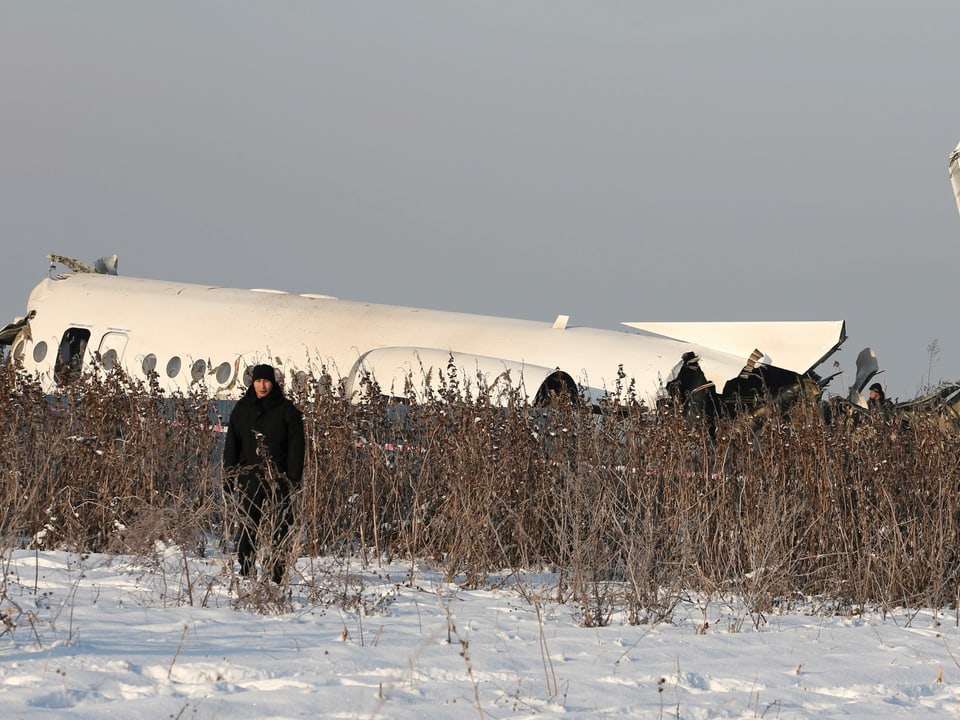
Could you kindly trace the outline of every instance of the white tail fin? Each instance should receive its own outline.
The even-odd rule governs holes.
[[[960,144],[948,155],[948,168],[953,191],[958,208],[960,212]]]

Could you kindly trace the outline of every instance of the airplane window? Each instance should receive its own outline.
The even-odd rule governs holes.
[[[205,373],[206,365],[205,361],[201,359],[194,362],[191,369],[191,376],[194,382],[198,382],[202,381],[204,373]]]
[[[247,365],[243,373],[243,382],[244,386],[249,387],[252,383],[252,376],[253,366]]]
[[[166,373],[169,378],[174,378],[180,373],[181,367],[181,361],[178,355],[170,358],[166,366]]]
[[[45,341],[41,341],[36,343],[33,350],[33,357],[34,361],[39,362],[43,360],[46,355],[47,351],[47,345]]]
[[[227,383],[229,381],[231,373],[231,364],[224,362],[217,367],[215,375],[218,383],[222,385]]]
[[[156,371],[157,359],[155,354],[151,353],[144,357],[141,365],[142,371],[145,376],[149,376]]]
[[[114,349],[108,349],[103,355],[101,359],[101,363],[104,369],[108,371],[112,370],[117,363],[118,357],[117,351]]]

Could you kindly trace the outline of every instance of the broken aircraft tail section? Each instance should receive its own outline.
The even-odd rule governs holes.
[[[948,170],[955,199],[958,209],[960,213],[960,142],[957,147],[948,155]]]

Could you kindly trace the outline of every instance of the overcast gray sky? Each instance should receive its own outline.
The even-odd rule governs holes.
[[[945,159],[960,138],[957,0],[930,2],[522,2],[47,2],[7,0],[0,5],[0,232],[5,251],[0,293],[0,322],[23,314],[30,288],[46,275],[49,251],[86,260],[117,252],[121,275],[331,294],[350,299],[538,319],[569,313],[572,324],[611,327],[629,320],[846,320],[849,338],[839,358],[848,373],[830,388],[845,393],[860,348],[875,347],[891,396],[912,397],[926,382],[960,378],[960,344],[955,295],[960,264],[960,218],[950,188]]]

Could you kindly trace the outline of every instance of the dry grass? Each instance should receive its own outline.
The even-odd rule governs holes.
[[[294,553],[301,557],[398,557],[442,566],[449,579],[470,587],[543,569],[553,572],[557,598],[578,606],[583,624],[602,625],[617,617],[636,623],[668,620],[677,601],[691,593],[746,599],[754,623],[773,609],[816,598],[825,610],[855,612],[864,606],[952,607],[958,600],[958,493],[960,437],[919,416],[907,428],[881,419],[866,421],[854,430],[825,422],[817,404],[803,401],[784,417],[772,413],[759,434],[732,421],[720,425],[714,444],[705,429],[668,412],[659,416],[629,401],[600,416],[566,403],[545,410],[492,408],[483,401],[465,404],[441,387],[433,401],[350,403],[323,374],[290,393],[304,413],[308,451],[304,489],[298,497]],[[157,541],[174,542],[192,554],[223,537],[232,506],[221,490],[220,435],[210,427],[216,406],[203,391],[166,399],[154,388],[133,383],[119,374],[82,380],[54,398],[45,397],[33,379],[3,366],[0,381],[9,390],[0,400],[0,417],[8,436],[0,448],[0,534],[3,544],[148,555]]]

